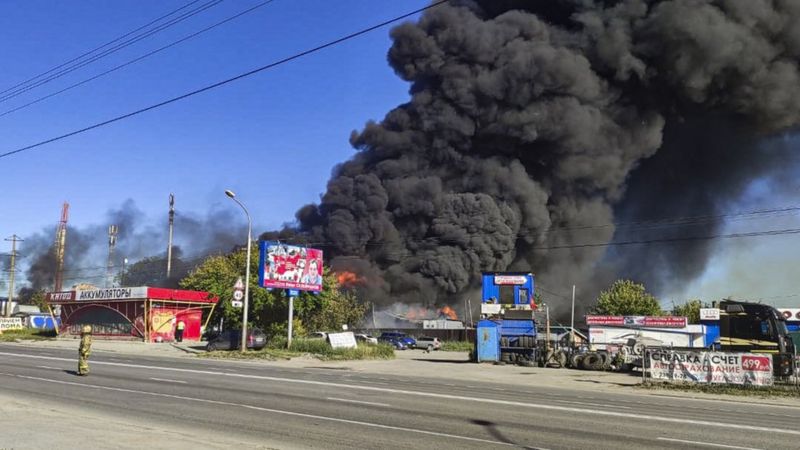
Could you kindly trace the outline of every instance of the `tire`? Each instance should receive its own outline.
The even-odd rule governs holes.
[[[501,361],[505,363],[511,362],[511,354],[506,352],[505,353],[501,352],[500,362]]]
[[[426,349],[427,353],[429,353],[433,350],[433,346],[429,344]]]
[[[501,337],[500,342],[500,346],[503,347],[508,347],[509,345],[509,341],[507,337]]]
[[[572,355],[570,359],[571,367],[574,369],[580,369],[584,355],[576,353]]]
[[[610,355],[606,352],[599,352],[598,355],[599,355],[601,360],[600,365],[601,370],[606,370],[610,368],[611,360],[611,359]]]
[[[600,358],[596,353],[588,353],[584,355],[584,356],[581,362],[581,369],[586,370],[595,370],[595,365],[599,362]]]
[[[566,367],[567,361],[568,359],[566,354],[562,351],[558,351],[555,356],[556,360],[558,361],[559,365],[561,368]]]
[[[212,343],[207,345],[207,351],[212,352],[212,351],[216,351],[218,350],[217,345]]]

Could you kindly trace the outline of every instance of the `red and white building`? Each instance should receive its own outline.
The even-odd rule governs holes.
[[[79,335],[83,325],[92,325],[94,336],[119,339],[140,339],[146,342],[173,341],[177,321],[183,321],[185,325],[183,340],[199,341],[204,327],[207,323],[219,299],[208,292],[141,286],[55,292],[45,294],[47,303],[57,312],[61,320],[59,334]]]

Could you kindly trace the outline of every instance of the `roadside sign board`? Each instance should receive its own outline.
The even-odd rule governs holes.
[[[241,277],[239,277],[234,285],[234,290],[244,290],[244,285],[243,281]]]
[[[235,290],[233,294],[233,299],[236,301],[240,301],[242,300],[244,296],[243,291],[239,290]]]
[[[741,353],[732,353],[697,351],[654,350],[649,352],[648,360],[648,374],[652,379],[675,382],[684,382],[730,384],[773,385],[773,376],[772,359],[770,355]]]
[[[687,318],[683,316],[612,316],[586,315],[586,324],[589,325],[639,327],[670,328],[684,328],[687,324]]]
[[[231,305],[235,308],[239,308],[243,307],[243,302],[238,300],[235,300],[231,302]]]
[[[357,346],[356,340],[353,332],[343,332],[341,333],[329,333],[328,336],[329,341],[332,348],[356,348]]]
[[[289,289],[288,292],[288,296],[293,297],[297,297],[299,294],[299,290],[297,289]]]
[[[717,308],[700,308],[700,320],[720,320],[720,310]]]
[[[259,286],[266,288],[293,289],[308,291],[318,291],[322,290],[323,274],[323,254],[322,250],[270,241],[260,241],[259,246],[260,251],[258,272],[259,280]]]

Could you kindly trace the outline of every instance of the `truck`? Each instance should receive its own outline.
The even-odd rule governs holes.
[[[724,300],[710,308],[703,308],[700,312],[700,324],[688,325],[685,317],[604,316],[586,316],[589,327],[590,351],[584,357],[597,353],[607,353],[610,358],[619,362],[619,368],[623,370],[642,366],[645,347],[668,347],[675,350],[710,350],[724,352],[767,354],[772,355],[774,376],[785,377],[794,374],[795,345],[787,329],[785,315],[769,305],[751,302]],[[581,365],[579,358],[574,364]]]

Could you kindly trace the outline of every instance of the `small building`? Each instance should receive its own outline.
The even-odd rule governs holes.
[[[78,336],[82,327],[87,324],[93,326],[93,336],[114,339],[140,339],[146,342],[173,341],[175,328],[179,320],[185,323],[183,339],[190,341],[199,341],[203,331],[219,299],[207,292],[142,286],[99,289],[79,289],[68,291],[46,293],[46,300],[59,314],[60,323],[59,334]]]

